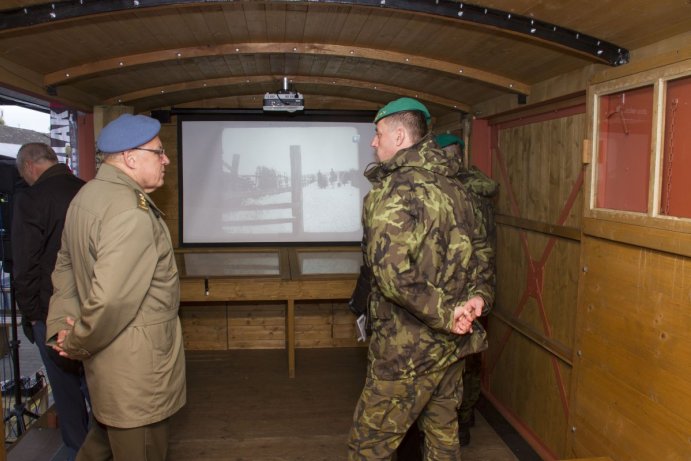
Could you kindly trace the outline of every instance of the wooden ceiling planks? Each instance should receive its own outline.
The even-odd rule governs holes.
[[[219,8],[211,14],[205,14],[201,9],[191,9],[180,10],[179,17],[184,25],[183,29],[190,31],[190,38],[195,43],[207,43],[212,44],[216,42],[221,34],[221,32],[225,32],[225,27],[222,21],[222,17],[218,14]],[[185,43],[180,43],[179,46],[185,46]],[[164,42],[160,47],[167,46]],[[220,31],[219,26],[223,28]]]
[[[494,28],[479,26],[454,18],[394,9],[339,3],[241,0],[232,2],[209,2],[134,9],[82,17],[21,29],[0,31],[0,57],[45,76],[45,85],[66,89],[71,86],[80,91],[94,91],[93,98],[110,101],[118,96],[133,93],[148,94],[175,84],[196,88],[201,80],[226,77],[295,75],[333,78],[343,82],[351,80],[403,88],[416,88],[422,93],[455,100],[471,105],[508,93],[528,93],[531,85],[588,65],[594,60],[556,46]],[[660,0],[654,6],[640,0],[627,1],[625,12],[617,2],[596,0],[545,2],[541,0],[494,0],[481,4],[553,23],[622,44],[652,40],[669,32],[649,26],[638,15],[645,5],[651,8],[650,16],[679,30],[691,30],[689,5],[671,0]],[[14,0],[14,6],[31,6],[45,2]],[[137,103],[148,108],[157,98],[147,97]],[[234,50],[249,43],[244,53]],[[372,98],[378,91],[366,92]]]
[[[289,37],[296,37],[298,41],[306,43],[323,41],[323,37],[334,37],[334,43],[340,43],[345,39],[341,38],[341,31],[346,20],[351,7],[342,7],[338,5],[322,5],[325,7],[314,7],[310,6],[308,11],[291,12],[290,17],[298,15],[305,19],[299,22],[300,27],[290,31]]]
[[[197,38],[189,37],[185,39],[182,31],[191,30],[193,34],[201,28],[206,28],[198,26],[204,21],[198,18],[190,24],[182,24],[181,18],[193,17],[197,14],[190,8],[184,8],[184,15],[170,13],[169,9],[157,14],[155,18],[148,17],[139,24],[135,24],[136,20],[118,21],[120,33],[129,22],[134,24],[130,28],[131,36],[138,36],[137,45],[141,50],[142,43],[147,43],[166,40],[170,44],[177,45],[183,43],[193,43],[201,46],[212,41],[207,34],[200,34]],[[259,18],[258,5],[243,5],[246,19],[254,32],[246,38],[252,41],[261,41],[267,29],[276,29],[284,20],[277,20],[275,15],[263,23]],[[407,29],[398,26],[411,20],[396,18],[389,34],[393,35],[395,31],[400,33],[399,29]],[[378,35],[387,36],[386,27],[382,28],[377,24],[373,24],[365,30],[379,31]],[[320,35],[326,33],[321,31],[311,32],[307,31],[303,34],[307,37]],[[117,45],[129,54],[130,49],[120,40]],[[118,33],[112,30],[111,39],[117,39]],[[204,17],[214,17],[213,11],[207,12]],[[450,51],[442,49],[440,54],[451,55]],[[427,35],[427,31],[422,30],[418,35]],[[390,47],[388,43],[384,49],[394,48],[392,42]],[[151,16],[150,12],[137,14],[144,14]],[[137,34],[136,29],[144,29]],[[291,20],[293,24],[300,21]],[[420,40],[414,40],[418,42],[425,43]],[[81,59],[82,63],[88,59]],[[174,37],[179,37],[178,42]],[[392,19],[396,15],[390,15]],[[258,24],[264,24],[260,28]],[[330,15],[327,10],[325,14]],[[413,16],[408,14],[409,18]],[[171,31],[175,31],[174,35]]]
[[[0,11],[4,11],[11,10],[38,5],[46,3],[45,0],[3,0],[0,4]],[[58,3],[62,1],[68,1],[66,0],[57,0],[53,3]]]
[[[244,13],[248,34],[246,38],[248,42],[256,41],[259,42],[268,40],[267,30],[268,28],[265,12],[266,8],[270,8],[271,6],[264,3],[258,3],[245,3],[238,6],[241,6]]]
[[[268,91],[272,91],[281,86],[280,76],[273,74],[248,77],[242,76],[226,77],[188,82],[175,83],[164,86],[139,89],[127,94],[123,94],[111,97],[104,102],[108,104],[133,104],[145,107],[150,101],[161,93],[169,94],[179,92],[198,93],[207,88],[223,88],[223,91],[238,91],[237,86],[243,87],[242,91],[247,91],[247,85],[262,82],[269,85]],[[288,75],[289,79],[298,91],[313,90],[315,85],[334,85],[338,87],[353,87],[378,92],[385,92],[413,97],[418,97],[445,107],[459,109],[467,112],[471,108],[459,99],[454,99],[459,93],[451,92],[442,95],[425,93],[418,90],[415,86],[409,87],[378,82],[332,77],[319,77],[312,75]],[[98,86],[101,88],[108,85],[102,83]],[[85,88],[85,90],[97,90],[97,88]]]
[[[204,83],[215,86],[226,84],[240,84],[245,76],[252,81],[258,76],[275,75],[275,89],[280,88],[282,75],[291,76],[295,75],[321,77],[342,81],[349,79],[341,77],[347,74],[350,79],[361,81],[365,75],[371,87],[382,86],[398,87],[402,90],[418,88],[419,93],[426,93],[420,89],[430,82],[445,88],[444,93],[434,92],[438,97],[453,100],[452,106],[463,106],[462,101],[478,91],[482,93],[482,87],[477,85],[473,88],[453,76],[440,75],[423,68],[411,68],[403,64],[373,67],[369,65],[371,61],[353,58],[348,59],[350,67],[347,73],[340,67],[338,72],[318,71],[320,66],[313,63],[316,59],[328,62],[323,56],[300,55],[300,64],[295,71],[277,72],[271,63],[271,57],[276,56],[281,60],[283,55],[276,54],[262,57],[254,56],[252,61],[256,66],[256,72],[249,75],[239,71],[238,57],[234,58],[235,64],[226,70],[224,61],[216,57],[217,66],[205,60],[205,78],[181,81],[176,74],[192,74],[198,67],[197,63],[199,59],[176,62],[170,61],[167,66],[159,70],[149,69],[145,70],[129,69],[116,74],[104,73],[79,85],[83,91],[98,91],[93,85],[95,80],[101,80],[97,88],[114,88],[126,84],[117,82],[121,79],[128,81],[140,73],[145,81],[167,82],[159,85],[146,85],[134,91],[133,95],[122,93],[115,94],[108,92],[107,103],[120,100],[123,102],[152,96],[160,90],[169,91],[181,88],[191,91],[196,88],[202,88]],[[129,82],[127,86],[138,86],[138,83]],[[213,67],[217,67],[216,71],[208,71]],[[140,100],[141,105],[147,103]],[[213,79],[219,80],[214,84]]]
[[[92,62],[69,68],[57,70],[46,75],[45,80],[46,85],[57,85],[99,73],[114,72],[119,69],[193,58],[210,55],[217,56],[234,53],[258,55],[268,53],[282,52],[284,57],[293,54],[318,54],[350,56],[381,61],[391,64],[403,63],[407,65],[434,70],[470,79],[475,79],[516,93],[529,94],[529,86],[523,82],[507,79],[502,76],[450,62],[446,62],[430,59],[423,56],[414,56],[395,52],[327,44],[271,43],[245,43],[241,44],[229,44],[218,47],[200,47],[164,50],[128,56],[118,56],[98,62]],[[291,73],[289,69],[274,69],[270,71],[280,73]]]

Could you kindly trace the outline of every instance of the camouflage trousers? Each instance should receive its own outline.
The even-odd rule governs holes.
[[[461,360],[442,371],[411,379],[392,381],[379,380],[368,378],[356,407],[348,444],[348,461],[389,460],[409,428],[417,419],[419,428],[425,435],[424,460],[429,461],[457,461],[461,459],[458,432],[457,410],[460,404],[463,390],[462,378],[464,362]]]
[[[470,422],[474,408],[479,398],[481,390],[481,353],[476,353],[465,357],[465,367],[463,375],[463,393],[462,402],[458,413],[459,419],[459,423],[466,424]]]

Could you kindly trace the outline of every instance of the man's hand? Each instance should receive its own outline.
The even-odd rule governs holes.
[[[473,332],[472,331],[472,322],[481,315],[485,303],[483,298],[479,296],[474,296],[467,301],[455,307],[454,311],[452,332],[461,335]]]
[[[474,315],[473,320],[481,316],[485,305],[484,299],[481,296],[477,295],[468,300],[465,304],[467,308],[469,306]]]
[[[57,335],[56,344],[51,346],[54,350],[58,352],[60,356],[68,358],[72,358],[63,350],[64,342],[65,340],[72,330],[71,328],[69,329],[64,329],[59,331]],[[71,317],[66,317],[66,323],[71,327],[73,327],[75,322]]]
[[[466,307],[466,303],[462,303],[464,304],[459,305],[454,308],[452,332],[456,334],[461,335],[465,334],[471,331],[472,327],[472,318],[470,313]]]

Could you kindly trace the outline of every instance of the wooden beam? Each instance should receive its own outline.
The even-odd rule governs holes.
[[[493,309],[489,314],[496,318],[511,328],[511,330],[519,333],[535,344],[556,357],[569,366],[573,367],[573,353],[572,349],[551,338],[544,336],[545,335],[535,330],[529,324],[517,318],[511,317],[497,309]]]
[[[583,217],[583,233],[592,236],[649,249],[687,257],[691,257],[691,235],[688,231],[688,222],[683,221],[672,217],[668,218],[653,218],[645,216],[636,222],[621,222],[616,219],[620,219],[624,212],[616,212],[606,213],[603,209],[593,217]],[[663,228],[666,224],[670,228]]]
[[[189,81],[168,85],[147,88],[110,98],[105,101],[106,105],[123,104],[136,100],[159,95],[215,87],[252,84],[261,84],[277,82],[285,76],[267,75],[229,77],[206,80]],[[417,91],[410,89],[377,82],[338,78],[310,76],[299,75],[301,76],[287,76],[292,83],[334,85],[342,87],[353,87],[411,97],[466,112],[470,112],[470,106],[459,101]]]
[[[637,76],[645,72],[667,66],[675,66],[681,68],[688,68],[688,63],[684,62],[691,59],[691,46],[685,47],[669,52],[660,53],[631,62],[629,65],[605,70],[593,76],[589,83],[594,85],[630,76]]]
[[[586,98],[585,91],[579,91],[579,92],[562,96],[545,101],[516,108],[490,116],[488,119],[490,125],[499,125],[516,121],[530,119],[546,114],[550,114],[580,106],[585,106],[586,102]]]
[[[295,299],[287,299],[287,312],[285,320],[286,324],[286,347],[288,355],[288,370],[289,378],[295,378]]]
[[[531,231],[567,239],[576,241],[580,241],[580,229],[576,228],[559,225],[507,215],[497,214],[495,219],[498,224],[506,225],[523,230]]]
[[[359,58],[413,66],[450,74],[477,81],[519,94],[530,95],[530,85],[504,76],[461,64],[428,58],[421,56],[378,49],[328,44],[280,43],[244,43],[162,50],[122,56],[76,65],[46,74],[44,81],[45,86],[58,85],[101,73],[114,72],[121,69],[170,61],[237,54],[259,54],[294,53]]]

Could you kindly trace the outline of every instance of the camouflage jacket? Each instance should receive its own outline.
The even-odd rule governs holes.
[[[475,212],[466,190],[457,179],[460,166],[458,159],[435,147],[431,138],[427,137],[416,145],[400,151],[390,160],[367,170],[365,174],[374,186],[365,198],[363,212],[364,242],[364,258],[374,277],[369,309],[372,333],[369,352],[369,377],[388,380],[407,378],[445,369],[460,358],[471,335],[459,336],[451,333],[454,307],[476,295],[483,296],[488,307],[492,304],[494,295],[493,284],[492,256],[482,224],[476,221]]]
[[[497,193],[499,185],[475,166],[468,168],[463,168],[459,171],[458,178],[470,193],[476,207],[476,219],[481,220],[485,228],[490,246],[494,251],[496,247],[496,227],[494,215],[494,198]]]

